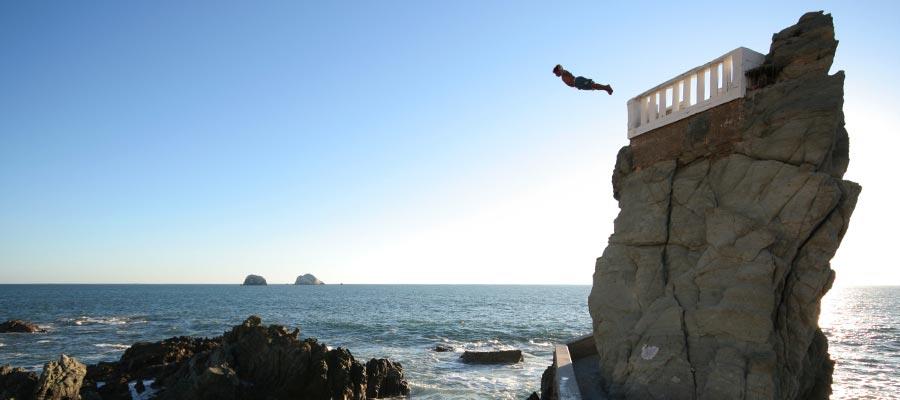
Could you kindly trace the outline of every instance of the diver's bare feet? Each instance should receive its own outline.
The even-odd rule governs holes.
[[[607,85],[605,89],[608,93],[610,95],[614,94],[613,93],[613,90],[611,86],[609,85]]]

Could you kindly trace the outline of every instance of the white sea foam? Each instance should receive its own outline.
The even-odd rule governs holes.
[[[125,344],[105,343],[97,343],[99,344],[94,344],[95,347],[104,348],[108,348],[120,350],[128,349],[130,346]]]
[[[74,319],[70,320],[73,324],[78,326],[91,325],[123,325],[133,323],[144,323],[147,321],[139,318],[114,316],[110,317],[101,317],[81,316]]]
[[[115,317],[109,318],[98,318],[84,317],[80,317],[74,320],[74,324],[79,326],[93,324],[119,325],[127,323],[124,319],[120,319]]]
[[[540,340],[536,339],[531,339],[530,338],[529,343],[536,346],[545,347],[551,347],[555,344],[553,342]]]
[[[143,382],[145,389],[142,393],[138,393],[135,387],[137,382],[138,381],[132,381],[128,383],[128,385],[132,400],[147,400],[152,399],[155,395],[157,391],[151,387],[154,381],[155,380],[143,380]]]

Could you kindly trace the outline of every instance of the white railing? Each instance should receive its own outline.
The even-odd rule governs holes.
[[[746,89],[745,72],[762,64],[765,56],[752,50],[741,47],[723,55],[706,64],[692,69],[627,101],[628,113],[628,135],[629,139],[646,132],[744,96]]]

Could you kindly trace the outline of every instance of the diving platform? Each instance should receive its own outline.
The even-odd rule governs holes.
[[[746,72],[761,65],[765,56],[748,48],[740,47],[697,67],[691,69],[634,97],[627,102],[628,116],[628,138],[632,139],[647,132],[743,97],[747,89]]]

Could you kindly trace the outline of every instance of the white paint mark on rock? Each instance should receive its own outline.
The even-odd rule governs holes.
[[[643,345],[641,352],[641,358],[645,360],[652,360],[657,354],[659,350],[660,349],[656,346],[651,346]]]

